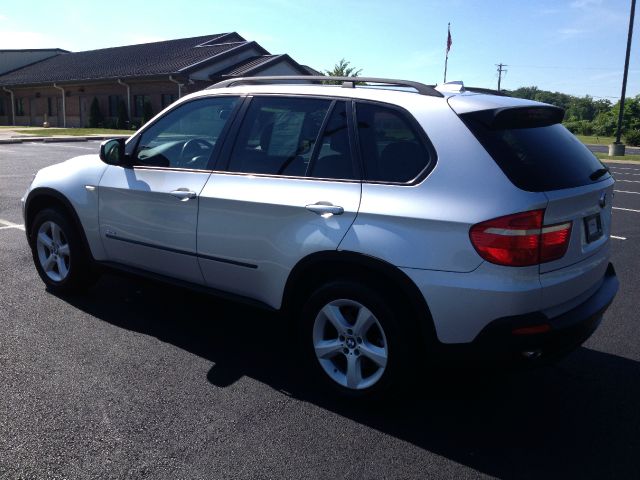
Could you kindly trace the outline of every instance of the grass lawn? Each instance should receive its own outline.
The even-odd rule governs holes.
[[[605,161],[608,160],[619,160],[636,161],[640,162],[640,155],[633,155],[615,156],[611,157],[606,153],[595,153],[596,156],[600,159]]]
[[[129,130],[121,130],[113,129],[91,128],[30,128],[28,129],[16,129],[15,132],[25,134],[43,137],[50,137],[56,135],[80,136],[93,135],[131,135],[136,132]]]
[[[577,138],[582,142],[586,144],[590,144],[607,145],[611,144],[615,141],[615,137],[599,136],[594,136],[576,135]]]

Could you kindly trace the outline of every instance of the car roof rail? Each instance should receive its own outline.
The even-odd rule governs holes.
[[[434,86],[413,81],[372,77],[352,77],[296,75],[298,76],[267,76],[245,77],[227,79],[207,87],[207,89],[214,89],[230,87],[234,85],[263,83],[267,84],[305,81],[316,82],[323,82],[327,81],[342,82],[342,87],[347,88],[354,88],[364,83],[370,83],[383,86],[388,86],[407,87],[415,89],[418,94],[439,97],[445,96],[435,89]]]

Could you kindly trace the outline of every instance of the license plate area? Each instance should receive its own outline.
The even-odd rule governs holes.
[[[597,213],[584,218],[585,234],[586,239],[587,243],[591,243],[596,240],[602,237],[603,233],[601,215]]]

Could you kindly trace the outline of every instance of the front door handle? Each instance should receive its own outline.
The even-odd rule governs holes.
[[[310,211],[319,215],[326,217],[333,215],[340,215],[344,213],[344,207],[334,205],[328,202],[319,202],[315,204],[306,205],[305,208]]]
[[[197,197],[197,193],[186,188],[180,188],[178,189],[170,192],[171,195],[179,199],[184,202]]]

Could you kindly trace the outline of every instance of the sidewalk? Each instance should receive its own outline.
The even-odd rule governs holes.
[[[108,135],[101,134],[97,135],[75,136],[63,135],[56,135],[49,137],[40,137],[17,132],[14,130],[23,130],[27,127],[16,127],[15,129],[5,128],[0,128],[0,144],[12,144],[28,142],[43,142],[47,143],[62,142],[85,142],[91,140],[104,140],[114,138],[128,138],[128,135],[120,135],[116,134]]]

